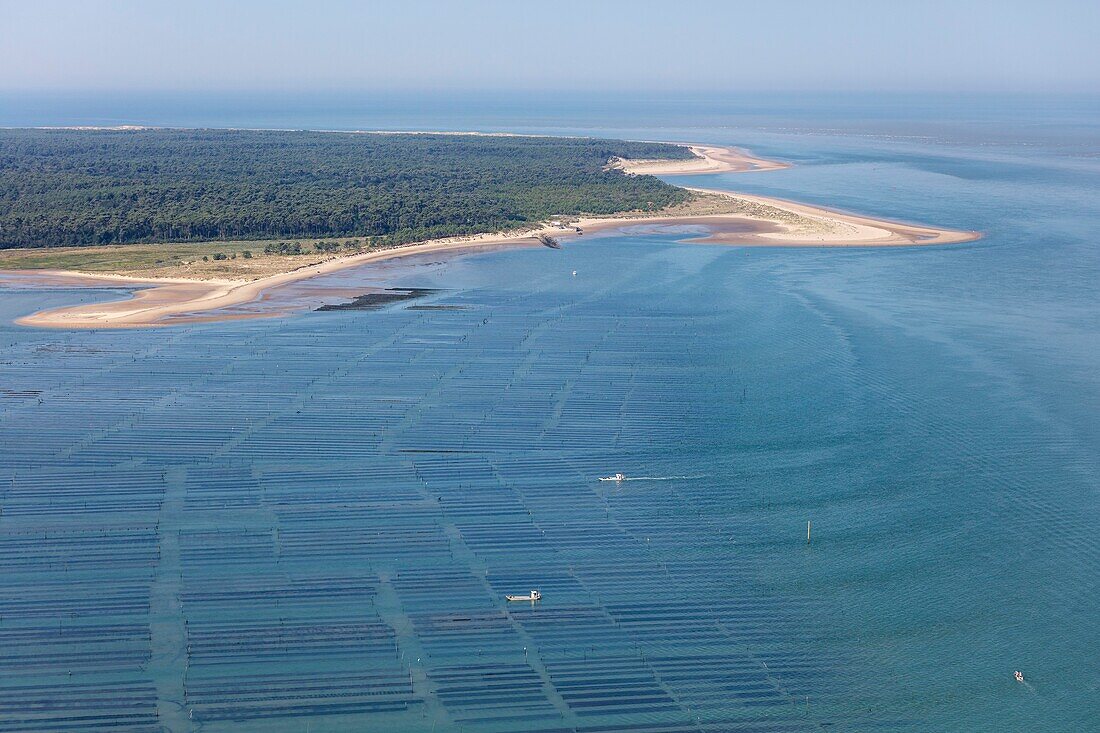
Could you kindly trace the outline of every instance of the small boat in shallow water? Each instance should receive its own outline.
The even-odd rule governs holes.
[[[599,478],[600,481],[611,481],[620,482],[626,479],[625,475],[621,473],[617,473],[612,476],[604,477]]]
[[[529,601],[533,602],[541,600],[541,593],[537,590],[532,590],[529,595],[506,595],[506,600],[510,602]]]

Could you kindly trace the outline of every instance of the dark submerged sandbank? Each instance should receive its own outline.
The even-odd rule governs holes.
[[[318,311],[350,311],[375,310],[395,303],[417,299],[440,291],[439,289],[429,288],[389,288],[383,291],[367,293],[357,296],[350,302],[335,304],[326,304],[314,309]]]

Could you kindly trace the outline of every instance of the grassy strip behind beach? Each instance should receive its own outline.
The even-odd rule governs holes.
[[[198,243],[172,243],[43,248],[0,249],[0,270],[44,270],[119,275],[146,278],[255,279],[371,250],[368,240],[361,238],[339,238],[320,240],[223,241]]]

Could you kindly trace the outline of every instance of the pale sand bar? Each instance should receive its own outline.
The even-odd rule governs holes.
[[[790,168],[789,163],[758,158],[745,150],[738,148],[709,145],[688,145],[689,150],[695,154],[696,159],[672,160],[617,160],[611,167],[622,169],[627,173],[641,175],[685,175],[733,172],[750,172],[776,170]]]
[[[128,300],[65,307],[36,313],[17,320],[22,325],[58,328],[134,328],[210,319],[199,314],[254,301],[283,285],[367,263],[425,253],[464,253],[475,249],[508,245],[533,245],[535,234],[548,233],[560,238],[576,237],[572,232],[546,225],[534,230],[448,238],[348,256],[287,272],[252,280],[201,280],[136,278],[66,272],[16,273],[21,276],[102,286],[109,283],[139,287]],[[710,195],[709,200],[716,210],[674,215],[642,213],[611,217],[573,219],[569,222],[587,234],[626,231],[657,233],[687,226],[700,229],[682,239],[694,243],[805,247],[903,246],[958,243],[977,239],[980,234],[885,221],[777,199],[701,189],[690,189]],[[743,151],[715,146],[691,146],[699,159],[692,161],[618,161],[612,164],[629,173],[681,174],[753,171],[784,168],[786,164],[761,160]]]

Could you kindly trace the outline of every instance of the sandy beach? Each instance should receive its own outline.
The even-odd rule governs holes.
[[[537,245],[536,236],[543,232],[564,240],[577,239],[577,232],[547,224],[532,230],[441,239],[341,257],[294,270],[250,280],[206,280],[175,278],[143,278],[62,271],[7,272],[25,281],[99,287],[111,284],[136,288],[126,300],[66,307],[39,312],[17,320],[21,325],[56,328],[136,328],[215,319],[209,312],[270,297],[282,285],[373,262],[428,253],[460,254],[487,247]],[[879,220],[778,199],[697,188],[691,189],[704,196],[685,210],[656,214],[641,212],[614,217],[570,219],[568,225],[582,230],[585,237],[616,232],[682,234],[682,242],[752,246],[823,247],[863,247],[947,244],[976,240],[980,234]],[[785,163],[763,160],[739,149],[714,146],[690,146],[698,158],[685,161],[615,161],[612,165],[633,174],[694,174],[772,170],[788,167]]]
[[[674,160],[616,160],[611,167],[620,169],[629,174],[642,175],[685,175],[733,172],[757,172],[790,168],[788,163],[760,158],[743,149],[710,145],[687,145],[695,155],[696,159]]]
[[[658,233],[664,228],[692,226],[705,227],[707,232],[685,235],[680,241],[748,246],[829,247],[870,247],[954,244],[978,239],[981,233],[950,230],[876,219],[773,198],[733,193],[692,187],[691,190],[727,199],[731,202],[733,211],[683,216],[645,216],[581,219],[576,223],[587,233],[628,230]]]
[[[179,323],[209,320],[198,314],[253,301],[280,286],[371,262],[432,253],[456,254],[508,244],[526,243],[537,246],[534,234],[501,234],[447,239],[413,244],[334,259],[320,264],[253,280],[205,280],[174,278],[138,278],[119,275],[86,274],[66,271],[6,271],[7,275],[44,284],[96,287],[115,285],[136,287],[131,298],[123,300],[46,310],[15,320],[22,325],[56,328],[132,328],[167,325],[168,319],[186,314],[193,317],[174,318]]]

